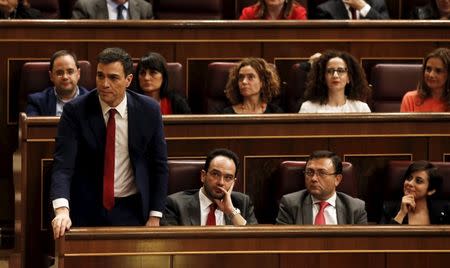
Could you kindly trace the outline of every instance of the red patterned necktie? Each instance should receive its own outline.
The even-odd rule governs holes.
[[[209,205],[210,210],[207,217],[206,225],[216,225],[215,211],[217,207],[218,206],[214,203],[213,203]]]
[[[107,125],[106,134],[106,140],[104,160],[103,190],[103,205],[107,210],[111,210],[114,206],[114,180],[115,158],[115,129],[116,131],[115,115],[117,111],[114,109],[109,109],[109,117]]]
[[[325,225],[326,223],[324,213],[325,208],[329,205],[329,203],[325,201],[322,201],[318,203],[320,207],[319,211],[316,216],[315,218],[314,225]]]

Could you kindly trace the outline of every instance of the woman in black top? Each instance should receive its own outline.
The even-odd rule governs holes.
[[[431,2],[423,6],[415,6],[410,17],[413,19],[437,19],[448,20],[450,17],[450,1],[446,0],[431,0]]]
[[[380,223],[385,224],[405,224],[418,225],[441,224],[449,224],[449,204],[448,200],[436,200],[432,198],[441,190],[442,182],[442,177],[438,174],[437,169],[434,165],[426,161],[418,161],[411,164],[406,171],[403,177],[403,196],[401,200],[391,201],[386,201],[383,205],[383,214]]]
[[[36,9],[31,8],[28,3],[22,0],[0,0],[0,19],[41,19],[42,17],[40,11]]]
[[[232,106],[227,107],[221,112],[225,114],[251,114],[274,113],[283,113],[282,109],[274,104],[270,103],[273,97],[279,95],[280,91],[280,79],[275,69],[271,66],[262,58],[245,58],[234,67],[230,72],[229,78],[226,87],[225,93]]]
[[[135,76],[135,82],[134,91],[148,96],[153,98],[160,103],[161,111],[162,115],[179,114],[190,114],[191,110],[185,98],[173,90],[168,88],[168,74],[166,61],[163,56],[155,52],[151,52],[141,58],[137,66]]]

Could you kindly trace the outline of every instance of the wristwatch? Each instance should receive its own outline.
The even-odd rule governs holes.
[[[238,208],[234,208],[231,213],[230,215],[229,213],[229,218],[232,219],[235,217],[233,216],[237,216],[236,215],[241,213],[239,209]]]

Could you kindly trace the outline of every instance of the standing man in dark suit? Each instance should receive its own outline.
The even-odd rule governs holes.
[[[334,19],[338,20],[359,19],[370,19],[372,20],[389,19],[389,14],[384,0],[329,0],[317,6],[316,13],[317,14],[313,14],[313,18],[318,19]]]
[[[367,224],[367,215],[364,201],[349,196],[340,192],[336,192],[336,188],[342,180],[342,163],[340,157],[334,153],[329,151],[315,151],[310,156],[306,164],[305,172],[305,184],[307,189],[292,193],[283,196],[280,202],[278,215],[276,221],[279,224],[314,224],[318,225],[329,224]]]
[[[153,19],[152,5],[144,0],[78,0],[73,7],[72,15],[72,19],[93,19],[126,20],[140,20]]]
[[[63,235],[72,225],[77,226],[110,226],[137,225],[158,226],[164,207],[167,191],[168,172],[166,143],[164,138],[162,119],[158,103],[148,97],[126,90],[132,80],[133,63],[131,57],[121,48],[107,48],[100,53],[97,58],[98,63],[96,77],[97,88],[65,105],[58,127],[54,157],[50,195],[55,213],[52,223],[55,239]]]
[[[162,225],[182,225],[186,226],[205,225],[236,225],[257,224],[252,203],[248,195],[233,191],[234,184],[236,180],[236,174],[239,164],[239,158],[232,151],[225,149],[217,149],[210,152],[206,159],[204,168],[200,174],[203,187],[199,189],[183,191],[168,196],[166,207],[162,221]]]
[[[62,112],[64,104],[88,92],[85,88],[77,85],[80,78],[80,68],[75,53],[65,50],[60,50],[53,54],[50,61],[49,72],[49,76],[54,85],[54,86],[46,88],[45,90],[28,95],[27,101],[26,114],[29,116],[60,116]]]

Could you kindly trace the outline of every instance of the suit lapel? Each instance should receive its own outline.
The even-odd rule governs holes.
[[[95,90],[95,93],[90,94],[88,104],[88,109],[90,109],[89,113],[90,115],[88,121],[89,126],[93,133],[96,139],[97,143],[101,148],[101,151],[104,151],[105,143],[106,127],[105,123],[100,104],[98,98],[98,96]]]
[[[341,1],[337,1],[336,12],[337,17],[334,19],[350,19],[348,15],[348,12],[343,2]]]
[[[109,17],[108,10],[107,6],[106,1],[102,0],[98,1],[97,2],[95,8],[95,12],[94,17],[98,19],[108,19]]]
[[[302,218],[302,222],[298,224],[303,224],[307,225],[309,224],[313,224],[312,217],[312,199],[310,194],[307,194],[305,199],[303,203],[302,209],[302,213],[301,218]]]
[[[140,19],[139,8],[139,4],[135,1],[129,1],[129,13],[130,19],[135,20],[136,20]]]
[[[49,88],[51,89],[47,91],[48,98],[47,108],[48,110],[44,112],[45,114],[43,115],[52,115],[50,116],[56,115],[57,108],[56,107],[56,97],[54,93],[54,89],[53,88]]]
[[[138,109],[134,100],[130,94],[126,90],[127,97],[127,101],[128,123],[128,144],[130,160],[134,163],[134,160],[136,156],[136,152],[139,150],[144,151],[145,148],[140,147],[139,141],[142,141],[139,137],[139,133],[141,133],[142,129],[142,125],[139,125],[136,119],[140,117]]]
[[[200,203],[198,190],[192,197],[193,200],[186,205],[187,207],[187,215],[193,215],[189,217],[190,221],[190,224],[193,226],[200,226],[201,222],[200,217],[201,217],[200,210]]]
[[[337,195],[336,202],[337,224],[339,225],[344,224],[348,224],[346,223],[350,221],[347,220],[347,212],[345,208],[343,203],[340,198],[339,195]]]

